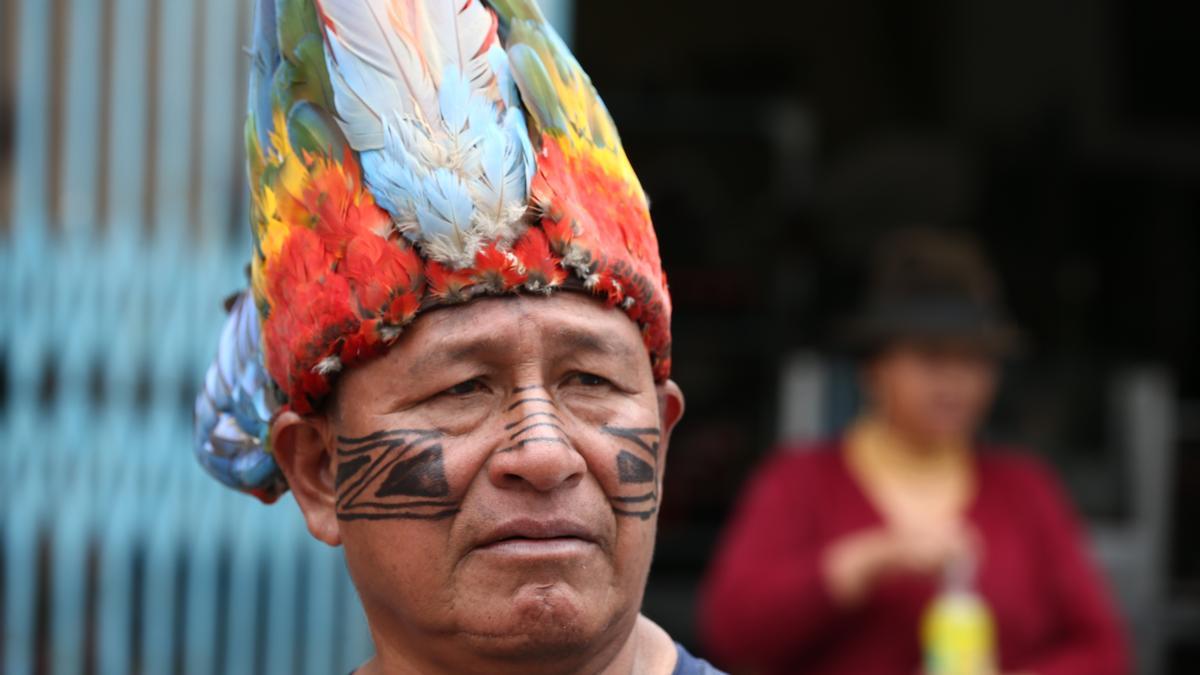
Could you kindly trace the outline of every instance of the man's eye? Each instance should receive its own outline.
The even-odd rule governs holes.
[[[455,396],[463,396],[478,392],[483,389],[483,383],[477,379],[471,379],[455,385],[445,390],[444,394]]]
[[[610,384],[608,380],[600,376],[584,372],[573,374],[570,379],[579,384],[590,387],[598,386],[602,386]]]

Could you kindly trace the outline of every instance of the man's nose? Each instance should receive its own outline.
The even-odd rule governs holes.
[[[504,441],[489,459],[489,477],[496,486],[507,489],[530,489],[540,492],[548,492],[578,483],[586,472],[586,462],[571,444],[556,408],[543,389],[531,389],[517,393],[507,411]]]

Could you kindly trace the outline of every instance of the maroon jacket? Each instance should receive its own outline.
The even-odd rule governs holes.
[[[700,624],[702,639],[715,663],[729,667],[746,665],[766,673],[801,673],[805,675],[914,675],[920,666],[919,619],[938,588],[936,579],[912,576],[884,579],[861,607],[847,613],[832,604],[819,568],[825,546],[845,535],[882,524],[882,518],[850,474],[837,444],[812,448],[782,448],[751,480],[724,535],[702,592]],[[983,557],[976,584],[993,611],[997,628],[1001,671],[1026,671],[1040,675],[1125,675],[1130,671],[1127,642],[1105,589],[1081,539],[1080,526],[1060,487],[1047,469],[1033,459],[983,451],[977,455],[978,492],[966,515],[983,539]]]

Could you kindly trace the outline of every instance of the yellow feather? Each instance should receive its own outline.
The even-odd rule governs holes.
[[[290,226],[280,218],[277,198],[273,189],[265,186],[261,193],[261,206],[263,217],[260,232],[259,241],[263,256],[270,260],[275,258],[280,252],[290,233]]]
[[[562,110],[569,122],[562,144],[564,154],[571,159],[588,158],[606,173],[628,184],[636,194],[642,195],[641,186],[624,150],[614,124],[594,90],[577,64],[572,62],[568,68],[550,66],[547,70]],[[541,56],[546,64],[556,64],[558,54],[542,52]]]

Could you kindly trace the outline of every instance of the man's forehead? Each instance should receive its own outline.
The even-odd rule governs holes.
[[[520,295],[480,298],[465,304],[441,308],[419,317],[388,354],[390,358],[411,361],[407,366],[411,372],[438,367],[490,353],[499,353],[519,347],[520,343],[539,338],[553,352],[587,352],[623,358],[648,357],[636,324],[624,313],[588,295],[567,292],[544,296]]]

